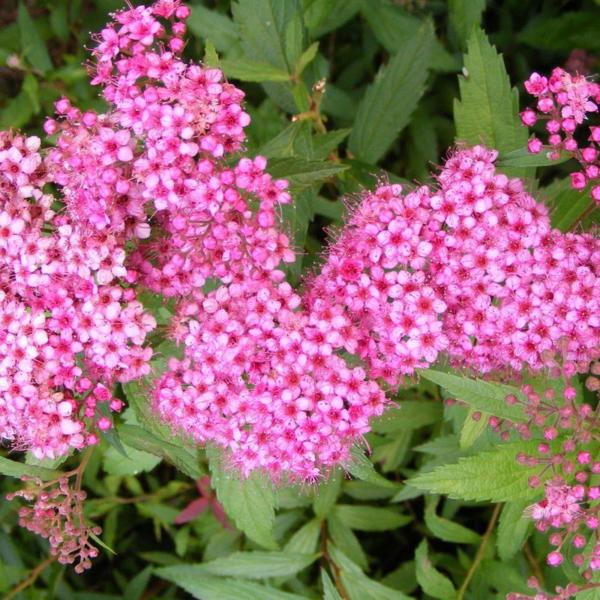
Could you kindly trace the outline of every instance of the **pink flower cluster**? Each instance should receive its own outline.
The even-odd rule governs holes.
[[[439,174],[437,189],[421,187],[403,197],[400,186],[382,186],[374,192],[367,192],[336,241],[320,274],[309,283],[307,298],[312,313],[343,315],[352,325],[339,318],[341,347],[356,354],[366,362],[371,377],[382,378],[395,386],[403,376],[432,364],[443,350],[456,363],[482,373],[505,368],[539,370],[552,364],[558,348],[566,359],[584,373],[600,351],[600,242],[590,235],[565,234],[551,229],[546,209],[525,191],[522,180],[508,178],[494,168],[497,152],[480,147],[458,150],[449,158]]]
[[[589,80],[582,75],[573,75],[558,67],[553,70],[549,79],[537,73],[533,73],[525,83],[526,91],[537,99],[536,109],[528,108],[520,114],[524,125],[531,127],[540,119],[546,121],[545,128],[548,135],[548,143],[552,149],[548,156],[553,159],[559,158],[561,149],[571,155],[581,164],[582,170],[571,174],[572,187],[579,190],[600,177],[600,126],[590,126],[585,135],[587,142],[583,145],[575,138],[589,114],[598,112],[600,101],[600,85]],[[531,153],[540,153],[543,147],[542,140],[535,136],[529,140],[528,147]],[[600,184],[592,186],[591,195],[596,202],[600,204]]]
[[[159,380],[154,391],[154,406],[163,419],[186,432],[200,443],[214,442],[229,451],[231,461],[245,476],[255,469],[265,469],[276,481],[283,475],[306,481],[315,481],[324,469],[347,461],[350,446],[369,429],[369,418],[383,412],[386,397],[376,382],[367,380],[365,370],[359,367],[350,368],[333,350],[341,345],[338,328],[345,316],[319,317],[299,309],[300,299],[288,284],[272,282],[264,273],[258,272],[242,282],[221,286],[205,295],[198,292],[196,299],[182,304],[178,315],[185,355],[183,360],[170,359],[168,370]]]
[[[102,233],[95,236],[85,235],[67,216],[53,212],[54,197],[41,191],[46,179],[46,165],[39,152],[40,139],[0,133],[0,364],[0,437],[23,449],[31,449],[35,456],[52,458],[97,442],[96,430],[111,427],[110,420],[97,411],[99,401],[112,410],[120,410],[121,404],[101,383],[125,382],[147,374],[152,350],[144,346],[146,333],[156,326],[152,316],[145,314],[132,289],[126,286],[125,251],[112,236]]]
[[[18,513],[20,526],[48,540],[51,554],[57,557],[60,564],[75,564],[74,571],[78,574],[91,567],[91,560],[100,554],[89,538],[101,534],[101,528],[87,525],[83,513],[83,503],[87,496],[85,491],[71,486],[69,478],[75,471],[56,481],[44,483],[39,480],[34,480],[32,485],[7,496],[10,501],[17,497],[32,503],[32,507],[26,506],[21,507]]]

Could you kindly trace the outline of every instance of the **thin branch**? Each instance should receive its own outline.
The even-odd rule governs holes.
[[[328,530],[326,521],[323,521],[321,527],[321,549],[323,558],[329,567],[333,575],[336,588],[342,600],[349,600],[349,597],[345,589],[341,579],[341,571],[332,559],[328,551],[327,545],[328,543]]]
[[[493,513],[474,559],[460,588],[457,594],[457,600],[462,600],[475,573],[484,556],[486,548],[499,516],[501,507],[501,504],[497,504],[494,509]]]
[[[29,576],[9,591],[3,598],[3,600],[11,600],[23,591],[35,583],[38,578],[45,569],[57,560],[57,556],[50,556],[40,563],[30,572]]]

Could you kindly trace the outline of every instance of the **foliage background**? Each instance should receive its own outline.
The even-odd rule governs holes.
[[[128,385],[122,392],[131,405],[117,429],[118,437],[104,439],[85,472],[88,517],[103,526],[102,541],[115,552],[103,551],[91,571],[79,577],[56,563],[43,570],[34,586],[17,596],[25,600],[48,598],[97,600],[172,598],[296,600],[314,598],[354,600],[420,598],[500,598],[510,591],[527,591],[525,581],[532,572],[550,587],[578,576],[576,572],[545,568],[546,541],[532,530],[522,511],[531,501],[526,482],[528,474],[513,463],[519,442],[501,446],[484,424],[497,388],[445,377],[442,371],[400,391],[401,411],[390,410],[368,434],[369,458],[357,450],[350,477],[338,472],[315,488],[277,488],[261,480],[240,482],[221,469],[218,455],[176,439],[148,415],[143,386]],[[539,158],[523,157],[527,134],[518,122],[518,92],[510,88],[534,71],[547,72],[556,64],[594,73],[600,49],[600,6],[595,1],[513,0],[487,3],[483,0],[218,0],[192,3],[187,57],[218,65],[247,92],[247,108],[252,117],[247,152],[267,155],[273,175],[289,178],[297,201],[284,215],[298,248],[303,248],[302,270],[318,262],[327,231],[340,223],[346,209],[340,199],[378,181],[427,182],[454,139],[492,144],[501,151],[504,169],[526,178],[538,198],[555,206],[553,224],[565,230],[576,224],[589,205],[589,196],[572,191],[565,177],[569,165],[547,168],[535,179]],[[112,0],[3,0],[0,6],[0,126],[40,134],[44,116],[53,112],[53,102],[65,93],[80,108],[103,108],[97,91],[87,83],[85,46],[122,2]],[[18,527],[14,502],[0,505],[0,594],[7,593],[46,558],[46,545]],[[200,497],[194,481],[210,475],[220,503],[209,493],[208,508],[187,524],[175,524],[182,509]],[[470,460],[472,480],[466,481],[464,468],[446,472],[453,489],[426,475],[436,467],[456,465],[460,456]],[[164,323],[170,314],[157,297],[144,300]],[[470,407],[442,402],[446,396],[471,397]],[[2,494],[17,488],[18,480],[2,477]],[[5,476],[30,467],[0,464]],[[221,503],[230,517],[226,528],[218,518]],[[417,473],[423,474],[419,488],[404,482]],[[299,264],[288,275],[300,283]],[[483,418],[475,422],[471,413],[484,409]],[[591,215],[580,225],[588,228],[597,217]],[[325,92],[313,87],[325,77]]]

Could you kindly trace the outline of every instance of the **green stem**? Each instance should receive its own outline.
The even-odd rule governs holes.
[[[460,588],[457,594],[457,600],[463,600],[465,594],[472,579],[484,556],[486,548],[499,516],[501,507],[501,504],[497,504],[494,509],[493,513],[474,559]]]

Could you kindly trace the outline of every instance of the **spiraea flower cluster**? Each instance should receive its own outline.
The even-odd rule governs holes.
[[[112,411],[119,411],[122,403],[107,389],[116,381],[126,382],[148,373],[152,350],[144,345],[146,335],[155,325],[153,317],[145,313],[134,292],[126,283],[125,251],[113,236],[102,233],[87,236],[67,214],[52,211],[55,197],[42,191],[47,175],[46,165],[39,152],[40,140],[4,133],[0,137],[0,279],[0,383],[0,437],[21,449],[30,449],[37,458],[55,457],[97,442],[97,432],[111,427],[111,421],[97,410],[102,402]]]
[[[18,511],[19,525],[48,540],[51,554],[62,564],[74,564],[75,573],[80,573],[91,567],[91,560],[98,556],[99,550],[92,544],[93,536],[97,536],[102,532],[100,527],[88,525],[83,514],[83,503],[87,496],[86,492],[80,489],[80,480],[76,478],[74,485],[70,478],[79,472],[66,473],[60,480],[45,483],[38,479],[28,481],[26,487],[8,496],[9,500],[20,498],[28,502],[32,506],[22,506]]]
[[[520,114],[524,125],[531,127],[539,120],[545,121],[545,128],[548,143],[550,147],[549,158],[558,159],[561,151],[565,151],[576,159],[581,165],[581,170],[571,174],[571,182],[574,189],[583,190],[588,183],[592,181],[591,195],[595,202],[600,203],[600,185],[596,182],[600,176],[600,126],[587,126],[585,122],[592,115],[597,113],[600,102],[600,85],[581,75],[573,75],[557,66],[549,78],[534,72],[525,83],[525,88],[529,94],[537,99],[536,107],[527,109]],[[543,140],[533,135],[528,142],[529,152],[538,153],[543,150]]]
[[[350,368],[333,350],[339,346],[340,335],[334,323],[345,318],[332,315],[329,319],[318,317],[299,308],[301,300],[286,282],[276,283],[257,273],[249,280],[220,287],[204,296],[197,294],[195,301],[185,301],[180,312],[185,355],[184,360],[171,359],[168,370],[158,381],[154,394],[154,406],[164,419],[181,428],[200,442],[214,442],[228,450],[232,464],[246,475],[255,469],[265,470],[277,481],[285,474],[292,479],[315,481],[326,468],[347,462],[350,446],[369,430],[369,418],[383,412],[386,397],[377,383],[367,380],[365,370],[359,367]]]
[[[309,284],[308,299],[312,312],[343,315],[352,325],[338,317],[341,345],[347,352],[355,353],[367,363],[371,377],[382,377],[392,384],[399,384],[401,376],[432,365],[442,350],[455,362],[481,373],[507,368],[537,371],[554,363],[553,353],[564,346],[565,358],[583,373],[598,355],[600,340],[600,243],[590,235],[565,234],[551,229],[547,211],[527,193],[521,180],[508,178],[494,168],[497,152],[480,147],[456,151],[439,172],[437,189],[422,187],[404,196],[399,186],[382,186],[373,193],[367,192],[333,246],[321,273]]]

